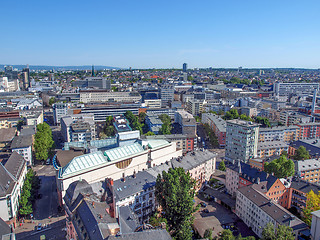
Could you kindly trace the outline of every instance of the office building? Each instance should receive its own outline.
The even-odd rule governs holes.
[[[183,63],[183,72],[187,72],[187,63]]]
[[[161,99],[145,99],[144,102],[145,103],[145,107],[150,108],[161,108]]]
[[[203,100],[193,99],[189,99],[187,103],[187,108],[186,108],[188,112],[194,116],[198,116],[199,115],[203,112],[203,108],[204,102]]]
[[[312,217],[311,230],[311,239],[320,239],[320,210],[316,211],[315,211],[311,213]]]
[[[195,118],[189,113],[183,110],[178,110],[176,113],[175,118],[175,122],[179,124],[180,125],[182,130],[182,134],[195,137],[196,135],[197,130],[197,126]]]
[[[148,127],[150,131],[156,134],[158,134],[163,124],[163,123],[159,117],[153,114],[151,114],[147,113],[145,120],[145,122]]]
[[[226,134],[226,145],[225,158],[230,161],[235,160],[239,160],[244,162],[248,162],[250,158],[254,158],[257,156],[258,140],[259,127],[258,124],[252,122],[235,119],[236,120],[231,120],[227,121]]]
[[[312,95],[315,89],[317,89],[319,92],[319,83],[305,83],[307,82],[295,83],[293,82],[289,83],[277,82],[274,85],[274,91],[276,96],[280,96],[299,95],[303,95],[305,96]]]
[[[165,84],[161,86],[160,94],[161,98],[161,103],[163,108],[164,107],[169,106],[169,102],[170,103],[174,101],[174,89],[173,85]]]
[[[25,67],[22,71],[22,79],[23,87],[22,89],[27,91],[30,86],[30,72],[29,67],[28,65],[26,69]]]
[[[105,90],[80,90],[80,102],[87,103],[93,103],[114,102],[140,102],[141,100],[141,95],[137,92],[113,92]]]
[[[290,126],[296,124],[304,123],[308,123],[311,122],[311,117],[307,115],[301,114],[297,112],[291,112],[283,111],[285,112],[280,112],[280,122],[286,126]]]

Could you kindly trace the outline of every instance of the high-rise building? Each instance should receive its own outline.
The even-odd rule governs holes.
[[[14,80],[18,79],[18,71],[11,66],[5,66],[5,76],[8,77],[8,80]]]
[[[203,100],[195,99],[189,99],[187,103],[187,112],[188,112],[194,116],[201,114],[203,111],[203,105],[204,101]]]
[[[23,89],[26,90],[30,87],[30,73],[28,64],[26,69],[25,67],[22,71],[22,75]]]
[[[95,77],[95,74],[94,65],[92,65],[92,73],[91,71],[92,77]]]
[[[251,159],[257,156],[258,137],[259,133],[259,128],[258,124],[252,122],[235,119],[227,121],[226,134],[226,146],[225,157],[227,161],[239,160],[244,162],[248,162],[250,158]]]
[[[166,84],[161,87],[161,95],[162,107],[170,105],[168,104],[174,100],[174,89],[173,85]]]
[[[187,63],[183,63],[183,72],[186,72],[187,70]]]

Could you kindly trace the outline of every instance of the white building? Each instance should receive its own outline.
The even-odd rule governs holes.
[[[68,114],[69,104],[65,103],[56,103],[54,104],[53,105],[53,112],[54,122],[56,125],[61,123],[60,122],[60,121],[62,117],[67,115]]]
[[[11,148],[12,152],[16,152],[23,156],[26,161],[28,166],[32,166],[33,164],[32,153],[32,149],[33,139],[32,135],[20,135],[14,137],[11,144]]]
[[[262,232],[268,223],[272,223],[276,228],[280,225],[284,225],[289,226],[293,229],[297,239],[297,237],[299,232],[308,228],[308,226],[302,221],[290,213],[290,212],[273,201],[264,194],[256,190],[250,185],[245,187],[239,188],[237,192],[236,205],[236,213],[239,218],[243,220],[246,225],[251,228],[260,239],[262,236]]]
[[[161,99],[145,99],[144,102],[146,107],[151,108],[161,108]]]
[[[99,103],[104,102],[137,102],[141,101],[141,95],[137,92],[114,92],[103,90],[81,90],[80,93],[80,102],[86,103],[99,102]]]
[[[225,158],[230,161],[235,160],[239,160],[245,162],[249,161],[248,160],[257,156],[257,150],[258,140],[259,128],[258,124],[252,122],[235,119],[236,120],[231,120],[227,121],[226,134],[226,145]]]
[[[302,82],[298,83],[294,82],[286,83],[278,82],[274,84],[274,87],[275,95],[280,96],[288,96],[291,94],[305,95],[305,96],[313,94],[313,93],[316,88],[319,92],[319,83],[310,83]]]
[[[15,152],[13,152],[10,157],[4,165],[0,162],[0,187],[1,185],[0,192],[0,217],[9,224],[15,225],[16,219],[17,214],[19,206],[19,199],[22,189],[24,181],[27,171],[27,167],[26,162],[23,157]]]
[[[315,211],[311,213],[312,215],[311,232],[311,239],[314,240],[319,240],[320,238],[320,210],[316,211]]]

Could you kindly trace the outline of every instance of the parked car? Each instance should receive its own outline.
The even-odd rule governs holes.
[[[209,213],[209,210],[207,209],[203,209],[204,214],[205,213]]]
[[[37,231],[43,230],[42,229],[42,224],[40,222],[37,227]]]
[[[207,207],[207,204],[204,202],[200,202],[201,207]]]

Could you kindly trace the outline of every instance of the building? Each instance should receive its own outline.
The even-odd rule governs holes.
[[[56,154],[53,160],[53,164],[56,170],[57,188],[60,203],[62,204],[61,200],[64,195],[66,190],[71,183],[80,179],[85,179],[89,184],[109,178],[116,180],[132,174],[136,172],[142,171],[154,166],[159,165],[171,159],[182,155],[182,150],[176,150],[176,143],[170,143],[164,140],[147,140],[147,141],[135,139],[128,141],[127,138],[127,134],[121,133],[125,139],[124,144],[121,144],[121,139],[118,140],[118,147],[113,148],[106,150],[100,150],[91,152],[86,154],[76,151],[61,151]]]
[[[296,175],[303,180],[313,183],[320,183],[320,161],[316,159],[310,159],[306,160],[303,160],[295,161],[295,167]]]
[[[182,134],[195,137],[196,135],[197,130],[197,126],[195,118],[189,113],[183,110],[178,110],[176,113],[175,118],[175,122],[179,124],[181,126],[182,130]]]
[[[28,166],[32,166],[33,164],[32,154],[33,136],[31,135],[20,135],[14,137],[11,144],[11,148],[12,152],[16,152],[22,156],[25,160]]]
[[[0,151],[5,152],[9,151],[10,149],[10,145],[13,139],[16,135],[17,129],[14,127],[10,127],[12,128],[4,128],[0,129]]]
[[[200,115],[203,111],[203,109],[204,101],[202,100],[193,99],[189,99],[187,103],[187,112],[188,112],[194,116],[196,116]]]
[[[0,120],[0,129],[4,129],[11,128],[12,127],[12,123],[5,119],[1,119],[3,120]]]
[[[305,147],[311,157],[314,158],[319,159],[320,155],[320,142],[316,139],[307,139],[303,140],[300,140],[293,142],[289,145],[288,154],[291,157],[295,155],[295,151],[301,146]]]
[[[225,158],[230,161],[235,160],[239,160],[244,162],[248,162],[250,158],[254,158],[257,156],[258,140],[258,136],[259,128],[258,124],[251,122],[236,119],[227,121],[226,134],[226,145]]]
[[[298,139],[315,139],[320,138],[320,123],[318,122],[309,122],[311,123],[296,124],[299,128],[299,134]]]
[[[53,111],[54,123],[55,125],[60,124],[60,119],[65,116],[68,115],[69,104],[65,103],[56,103],[51,107],[53,107]]]
[[[202,116],[202,120],[201,120],[203,124],[208,124],[209,126],[213,131],[215,135],[216,137],[217,135],[219,146],[221,147],[225,147],[226,141],[226,121],[219,116],[211,113],[203,113]]]
[[[257,152],[257,156],[258,158],[262,158],[274,156],[280,156],[283,151],[288,152],[288,149],[289,145],[283,141],[275,141],[275,140],[273,141],[259,142],[258,145]]]
[[[27,167],[26,162],[22,156],[15,152],[13,152],[9,158],[4,164],[0,162],[0,187],[1,185],[0,192],[0,217],[9,224],[13,224],[14,229],[16,222],[16,217],[18,212],[19,204],[19,198],[21,194],[24,181],[27,171]]]
[[[31,86],[30,83],[31,83],[30,78],[30,72],[29,67],[28,65],[26,69],[25,67],[22,71],[22,79],[23,87],[22,89],[26,91],[29,90],[27,89]]]
[[[282,141],[286,143],[290,143],[294,141],[298,140],[299,132],[299,127],[293,125],[288,127],[286,126],[281,126],[269,128],[259,128],[259,142]]]
[[[155,115],[147,113],[145,120],[145,122],[147,125],[150,131],[156,134],[158,134],[163,124],[163,123],[159,117]]]
[[[145,107],[150,108],[161,108],[161,99],[145,99],[144,102],[145,103]]]
[[[254,185],[238,188],[236,202],[236,213],[239,218],[243,220],[245,224],[253,230],[256,235],[260,238],[262,237],[262,232],[268,223],[272,223],[276,229],[280,225],[285,225],[291,227],[293,231],[297,238],[300,232],[308,228],[308,227],[304,222],[293,215],[290,212],[273,201],[267,196],[261,193],[254,188]]]
[[[284,112],[280,112],[280,122],[286,126],[290,126],[296,124],[304,123],[308,123],[311,121],[311,117],[310,116],[301,114],[297,112],[292,112],[282,111]]]
[[[113,117],[113,124],[115,129],[117,133],[124,132],[132,131],[132,129],[129,124],[128,120],[122,115],[117,115]]]
[[[174,87],[173,85],[165,84],[163,85],[162,85],[160,90],[161,102],[161,106],[164,107],[169,106],[169,105],[173,100],[174,102]]]
[[[285,83],[281,82],[276,82],[274,85],[274,91],[276,96],[284,96],[297,95],[295,94],[307,96],[310,94],[311,96],[316,88],[319,92],[319,83],[310,83],[302,82],[298,83],[294,82]]]
[[[141,100],[141,95],[137,92],[113,92],[105,90],[80,90],[80,102],[85,103],[93,103],[114,102],[140,102]]]
[[[187,72],[187,63],[183,63],[183,72]]]
[[[320,210],[316,211],[315,211],[311,213],[312,215],[311,232],[311,239],[316,240],[316,239],[320,239]]]
[[[245,115],[250,117],[257,116],[257,108],[245,107],[241,107],[240,110],[240,114],[245,114]]]

